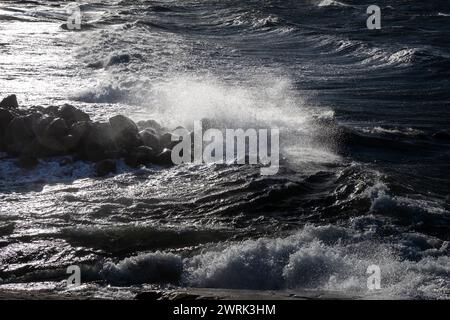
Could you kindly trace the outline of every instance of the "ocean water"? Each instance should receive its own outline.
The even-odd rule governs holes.
[[[0,288],[51,288],[58,292],[95,290],[101,297],[127,297],[146,288],[195,287],[267,290],[331,290],[365,297],[450,298],[450,140],[435,135],[450,130],[450,9],[445,1],[376,0],[382,11],[382,30],[368,30],[366,8],[375,1],[292,0],[78,1],[83,15],[80,32],[65,29],[68,1],[0,1],[0,96],[16,93],[21,106],[73,104],[89,113],[93,119],[106,119],[120,112],[136,120],[153,119],[168,127],[192,127],[195,120],[205,119],[218,128],[280,128],[281,166],[276,176],[260,176],[259,166],[206,164],[132,169],[120,162],[118,174],[96,179],[92,163],[78,162],[61,167],[57,158],[43,160],[32,172],[20,169],[11,158],[0,156]],[[82,267],[82,287],[66,289],[66,268],[72,264]],[[381,270],[381,290],[368,291],[366,269],[376,264]]]

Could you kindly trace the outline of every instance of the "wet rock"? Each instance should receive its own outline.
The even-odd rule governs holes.
[[[160,137],[160,145],[162,149],[166,148],[168,149],[172,149],[175,145],[179,143],[179,137],[171,133],[167,133],[169,132],[165,133]],[[173,137],[174,141],[172,141],[172,139]]]
[[[119,134],[120,133],[129,132],[133,134],[137,134],[138,132],[138,128],[136,124],[130,119],[122,115],[117,115],[109,119],[109,122],[114,132]]]
[[[12,120],[14,117],[12,113],[8,110],[6,109],[0,108],[0,133],[3,131]]]
[[[76,147],[79,140],[77,138],[70,134],[70,130],[66,123],[63,119],[59,118],[53,119],[52,117],[44,116],[35,122],[34,131],[40,144],[45,148],[44,152],[47,156],[56,155],[63,155],[74,149]]]
[[[155,163],[156,161],[157,152],[153,149],[151,147],[145,146],[140,146],[136,148],[133,151],[125,157],[125,162],[128,166],[135,167],[152,163]]]
[[[50,124],[55,118],[45,114],[40,116],[40,117],[35,119],[31,126],[31,128],[34,134],[38,137],[43,136],[47,128]]]
[[[131,58],[129,54],[121,54],[117,55],[111,55],[105,63],[105,66],[110,66],[114,65],[121,64],[129,63]]]
[[[0,150],[4,150],[5,148],[4,138],[6,130],[7,127],[14,117],[12,113],[9,111],[5,109],[1,109],[0,107]]]
[[[56,118],[51,121],[48,125],[45,130],[45,135],[53,137],[59,137],[64,136],[68,133],[69,129],[69,128],[64,120],[60,118]]]
[[[89,121],[90,119],[89,115],[79,109],[78,109],[71,105],[67,104],[65,104],[56,111],[56,114],[60,117],[64,119],[68,126],[70,126],[73,124],[77,122],[85,121]]]
[[[433,134],[433,138],[436,139],[441,140],[445,140],[450,141],[450,132],[445,130],[444,130],[437,132]]]
[[[17,109],[19,106],[17,100],[17,98],[15,94],[11,95],[10,95],[3,99],[0,103],[0,107],[7,108]]]
[[[150,147],[155,150],[159,150],[161,149],[159,137],[155,132],[154,130],[150,129],[144,129],[146,130],[142,130],[139,134],[144,145],[148,147]]]
[[[161,132],[162,127],[161,126],[159,123],[154,120],[142,120],[144,121],[139,121],[137,124],[140,130],[148,129],[152,129],[156,131],[154,132]]]
[[[113,134],[113,137],[117,146],[128,151],[142,144],[139,134],[138,126],[130,119],[122,115],[118,115],[109,119]]]
[[[74,136],[75,137],[80,140],[84,140],[89,132],[91,125],[91,123],[86,121],[80,121],[82,122],[77,122],[71,125],[69,129],[69,134]]]
[[[37,158],[43,157],[47,157],[57,155],[59,155],[54,153],[56,152],[47,148],[43,145],[41,143],[39,139],[35,138],[21,150],[21,154],[22,156],[33,157],[39,157]]]
[[[96,163],[95,168],[97,176],[102,177],[107,175],[111,173],[115,173],[117,170],[117,168],[116,161],[111,159],[106,159]]]
[[[173,164],[171,157],[172,150],[166,148],[156,156],[155,163],[159,165],[168,166],[172,166]]]
[[[18,164],[20,167],[29,170],[34,169],[39,163],[38,159],[36,157],[30,156],[21,156],[19,159]]]
[[[55,117],[58,116],[59,108],[58,106],[50,106],[46,108],[44,108],[44,110],[46,114],[51,115]]]
[[[91,124],[88,132],[83,144],[83,148],[82,152],[86,159],[93,161],[103,160],[109,158],[114,155],[117,150],[117,146],[113,138],[113,131],[111,125],[108,123],[103,123],[97,122]]]
[[[23,149],[30,143],[33,141],[35,136],[27,122],[25,117],[16,117],[10,122],[6,129],[5,135],[4,139],[5,139],[6,148],[11,154],[16,155],[20,154]]]

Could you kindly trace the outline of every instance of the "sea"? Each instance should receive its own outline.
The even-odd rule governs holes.
[[[21,169],[7,154],[0,154],[0,289],[45,290],[114,299],[129,298],[148,289],[201,288],[288,291],[326,291],[366,298],[450,299],[450,9],[447,1],[354,0],[113,0],[53,1],[36,0],[30,1],[0,1],[0,97],[16,94],[21,107],[73,105],[87,112],[93,120],[104,121],[119,113],[136,121],[152,119],[169,128],[184,127],[190,129],[200,119],[217,129],[280,129],[280,166],[276,175],[261,176],[259,164],[188,163],[166,168],[151,165],[132,169],[120,160],[117,174],[96,178],[93,163],[80,161],[62,165],[59,158],[42,159],[34,170]],[[381,29],[368,29],[369,5],[379,6]],[[81,284],[68,286],[71,265],[81,271]],[[369,286],[373,276],[378,276],[378,287]],[[80,30],[72,25],[78,12]]]

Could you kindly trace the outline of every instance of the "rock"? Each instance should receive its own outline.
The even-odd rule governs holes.
[[[44,135],[46,130],[49,125],[54,119],[55,118],[47,115],[42,115],[42,116],[38,118],[33,122],[31,127],[34,134],[38,137],[42,136]]]
[[[154,132],[161,132],[162,127],[161,126],[161,125],[154,120],[147,120],[143,121],[139,121],[137,124],[138,126],[141,130],[148,129],[152,129],[156,131]]]
[[[114,141],[119,147],[129,151],[138,146],[143,144],[139,135],[139,131],[137,125],[130,119],[122,115],[118,115],[108,119],[112,129]]]
[[[161,149],[160,145],[160,141],[158,135],[151,129],[144,129],[146,130],[142,130],[139,134],[144,145],[150,147],[155,150],[159,150]]]
[[[103,160],[114,156],[117,151],[117,146],[113,138],[113,131],[111,125],[108,123],[104,123],[96,122],[91,124],[85,139],[83,141],[83,150],[79,150],[87,160],[96,161]]]
[[[160,145],[162,149],[166,148],[168,149],[172,149],[175,145],[179,143],[179,140],[177,139],[174,141],[172,141],[172,137],[177,138],[179,138],[178,137],[172,134],[167,132],[168,133],[164,133],[160,138]]]
[[[159,165],[170,166],[174,165],[173,164],[171,157],[172,150],[165,148],[163,151],[156,156],[155,163]]]
[[[64,136],[69,132],[69,128],[64,120],[60,118],[56,118],[49,123],[45,130],[45,135],[49,137],[60,137]]]
[[[440,140],[450,140],[450,132],[445,130],[440,131],[433,134],[433,138]]]
[[[90,119],[89,115],[86,113],[78,109],[71,105],[67,104],[65,104],[56,111],[56,114],[60,117],[64,119],[68,126],[70,126],[75,123],[78,122],[85,121],[89,121]]]
[[[81,140],[85,139],[88,134],[91,127],[91,122],[85,121],[80,121],[82,122],[77,122],[71,125],[69,129],[69,133],[80,140]]]
[[[12,113],[9,110],[0,108],[0,133],[3,131],[12,120],[14,117]]]
[[[40,140],[36,137],[35,139],[25,146],[24,147],[21,152],[22,156],[33,157],[46,157],[50,156],[59,155],[53,150],[49,149],[45,146],[41,144]]]
[[[35,136],[28,123],[25,117],[16,117],[10,122],[6,129],[5,135],[4,139],[5,139],[6,148],[11,154],[16,155],[20,154],[23,149],[30,143],[33,141]]]
[[[46,114],[56,116],[58,116],[59,108],[58,106],[50,106],[45,108],[44,109]]]
[[[140,146],[136,148],[133,151],[125,157],[125,163],[130,166],[132,167],[136,167],[140,165],[143,165],[151,163],[155,163],[156,159],[157,153],[155,150],[150,147],[146,146]]]
[[[17,98],[15,94],[11,95],[10,95],[3,99],[0,103],[0,107],[6,108],[17,109],[19,106],[17,100]]]
[[[6,129],[7,127],[14,117],[12,113],[6,109],[1,109],[0,107],[0,150],[4,150],[5,148],[4,136],[6,131]]]
[[[106,66],[110,66],[119,64],[128,63],[130,62],[130,55],[128,54],[121,54],[119,55],[113,55],[108,58],[104,65]]]
[[[109,122],[114,132],[117,133],[129,132],[133,134],[138,134],[138,128],[136,124],[130,119],[122,115],[117,115],[109,119]]]
[[[70,134],[70,130],[65,121],[61,118],[54,118],[44,115],[42,117],[35,121],[33,129],[40,144],[43,148],[43,150],[35,150],[39,154],[43,154],[47,156],[58,155],[62,155],[66,154],[77,146],[79,139]]]
[[[18,164],[20,167],[29,170],[34,169],[39,163],[38,159],[32,156],[21,156],[19,159]]]
[[[107,159],[96,163],[95,168],[97,176],[102,177],[107,175],[111,173],[115,173],[117,170],[116,161],[111,159]]]

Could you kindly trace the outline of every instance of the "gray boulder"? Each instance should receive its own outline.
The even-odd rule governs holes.
[[[143,145],[139,135],[139,131],[137,125],[130,119],[122,115],[118,115],[108,119],[112,129],[114,141],[118,147],[129,151],[138,146]]]
[[[25,147],[33,141],[35,136],[33,132],[30,127],[26,118],[26,117],[15,117],[8,125],[5,132],[4,141],[6,148],[11,154],[16,155],[20,154]]]
[[[0,150],[4,150],[5,148],[4,138],[6,130],[7,127],[14,117],[12,113],[6,109],[4,109],[0,108]]]
[[[172,166],[173,164],[171,157],[172,150],[166,148],[156,156],[155,163],[159,165],[168,166]]]
[[[113,131],[110,123],[102,123],[96,122],[91,124],[88,132],[83,142],[83,149],[81,152],[87,160],[96,161],[103,160],[114,156],[117,151],[117,146],[114,140]]]
[[[179,137],[171,133],[167,132],[160,137],[160,145],[161,149],[168,148],[166,149],[171,149],[176,145],[179,143]],[[176,139],[174,140],[176,141],[172,141],[172,138]]]
[[[159,150],[161,149],[159,136],[156,134],[154,130],[150,129],[143,129],[139,134],[143,143],[145,146],[150,147],[155,150]]]
[[[11,95],[10,95],[3,99],[0,103],[0,107],[7,108],[17,109],[19,106],[17,100],[17,98],[15,94]]]
[[[60,117],[64,119],[68,126],[70,126],[75,123],[78,122],[85,121],[89,121],[90,119],[89,115],[81,110],[74,107],[74,106],[67,104],[66,104],[56,110],[56,114]]]
[[[125,156],[125,162],[128,166],[135,167],[152,163],[155,163],[156,159],[157,153],[155,150],[150,147],[146,146],[140,146],[136,148],[131,152]]]
[[[147,129],[152,129],[156,131],[154,132],[161,132],[162,128],[162,127],[159,123],[154,120],[142,120],[137,123],[138,127],[142,130]]]

